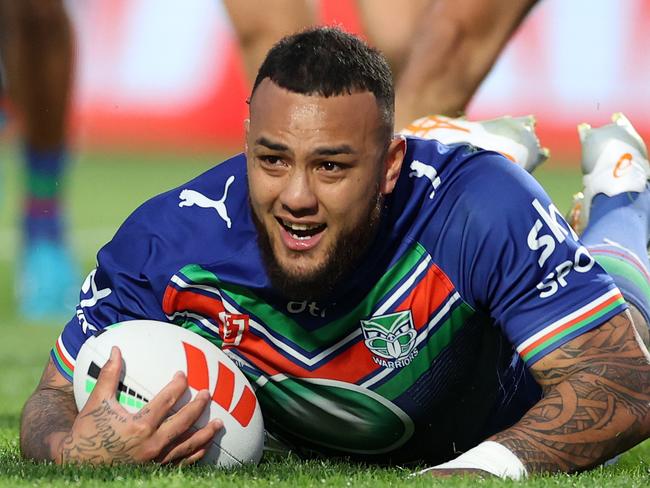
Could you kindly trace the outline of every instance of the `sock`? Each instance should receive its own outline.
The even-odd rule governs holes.
[[[63,183],[62,179],[66,156],[66,152],[63,148],[51,151],[41,151],[31,148],[26,145],[23,150],[26,162],[26,189],[24,213],[24,222],[25,242],[29,243],[41,240],[58,241],[62,240],[62,233],[61,198]]]
[[[603,194],[596,195],[592,201],[589,223],[582,236],[582,240],[598,263],[611,275],[627,301],[639,310],[650,325],[650,262],[648,258],[647,247],[650,234],[650,187],[642,193],[628,192],[610,197]]]

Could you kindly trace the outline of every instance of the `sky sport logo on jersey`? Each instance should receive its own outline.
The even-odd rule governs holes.
[[[360,320],[365,339],[365,344],[374,355],[373,360],[381,366],[389,368],[400,368],[409,364],[419,351],[415,348],[416,331],[414,327],[410,310],[376,316],[368,320]]]

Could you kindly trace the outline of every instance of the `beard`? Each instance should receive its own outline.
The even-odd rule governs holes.
[[[341,233],[331,247],[327,249],[324,261],[319,265],[307,273],[292,273],[283,268],[275,256],[269,234],[251,206],[251,215],[257,231],[257,238],[262,260],[274,290],[285,298],[296,301],[322,301],[333,294],[340,282],[354,270],[375,237],[380,220],[383,197],[378,189],[369,203],[367,210],[357,226]]]

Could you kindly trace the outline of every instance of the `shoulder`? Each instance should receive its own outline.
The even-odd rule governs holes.
[[[545,192],[532,176],[500,154],[492,151],[483,150],[468,144],[443,144],[437,141],[408,137],[407,142],[407,150],[396,192],[395,200],[408,207],[417,206],[419,212],[427,213],[434,210],[437,217],[444,215],[474,215],[479,209],[483,212],[509,212],[520,213],[523,205],[530,206],[535,198],[547,199]]]
[[[158,195],[145,202],[127,218],[107,247],[114,253],[133,253],[138,249],[151,256],[157,250],[172,251],[175,261],[208,261],[217,256],[235,252],[240,243],[248,240],[253,229],[249,214],[247,200],[248,190],[245,157],[241,153],[219,164],[202,174],[178,187]]]

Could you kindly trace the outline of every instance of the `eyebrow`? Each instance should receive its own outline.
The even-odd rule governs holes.
[[[256,145],[261,145],[266,147],[269,149],[277,151],[288,151],[289,147],[285,145],[280,143],[275,143],[271,141],[264,137],[259,137],[255,142]]]
[[[324,147],[318,148],[313,152],[317,155],[322,156],[334,156],[340,154],[354,154],[355,152],[352,147],[344,143],[343,145],[331,147]]]
[[[332,156],[342,154],[354,154],[355,152],[351,146],[347,144],[342,144],[342,145],[330,147],[326,146],[317,148],[313,153],[319,156]],[[255,142],[256,145],[261,145],[269,149],[280,152],[289,151],[288,146],[271,141],[265,137],[260,137]]]

